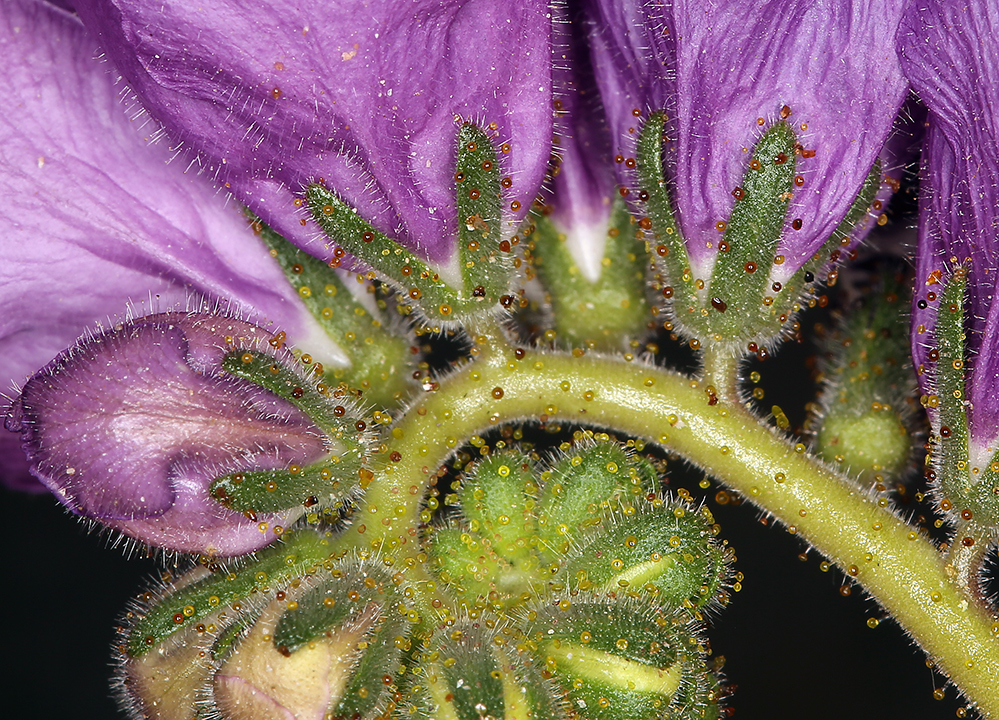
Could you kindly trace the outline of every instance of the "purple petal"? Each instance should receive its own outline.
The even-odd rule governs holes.
[[[226,353],[245,348],[267,348],[270,332],[231,318],[208,315],[160,314],[127,323],[98,338],[82,341],[28,381],[7,425],[20,434],[34,473],[72,512],[95,519],[147,543],[185,552],[231,555],[253,551],[274,539],[259,530],[258,523],[221,506],[209,496],[209,484],[219,475],[242,470],[270,469],[314,462],[325,450],[321,432],[301,411],[255,385],[222,373],[220,362]],[[261,521],[284,523],[284,516],[264,516]]]
[[[185,304],[192,294],[224,298],[233,308],[252,315],[260,324],[285,330],[294,342],[307,345],[315,356],[342,362],[342,354],[322,333],[296,297],[262,244],[255,238],[234,202],[227,205],[205,178],[185,173],[182,164],[168,162],[174,153],[165,145],[151,145],[144,133],[153,127],[130,121],[106,65],[95,59],[97,47],[77,20],[44,4],[12,0],[0,4],[0,48],[5,62],[6,87],[0,98],[0,191],[7,200],[0,210],[0,257],[0,393],[19,384],[89,328],[125,314],[129,306],[148,306],[141,312]],[[28,469],[14,437],[0,431],[0,475],[7,485],[24,485]]]
[[[594,282],[599,278],[616,182],[613,169],[609,130],[594,79],[594,72],[589,60],[581,17],[557,24],[554,79],[556,98],[556,147],[560,160],[554,176],[550,218],[558,230],[566,235],[568,247],[576,264],[587,278]]]
[[[665,111],[672,120],[675,116],[676,98],[676,35],[672,11],[660,3],[620,0],[586,0],[585,4],[590,23],[590,42],[592,63],[611,131],[613,148],[628,157],[633,157],[634,140],[643,120],[633,111]]]
[[[923,149],[917,276],[913,313],[913,356],[917,365],[927,362],[939,303],[928,303],[924,309],[917,304],[931,292],[941,293],[937,280],[956,264],[965,263],[969,266],[966,313],[968,317],[967,347],[971,368],[966,385],[972,441],[992,446],[999,435],[999,352],[999,303],[993,302],[999,277],[999,110],[996,105],[996,87],[999,82],[999,8],[990,3],[923,2],[906,12],[899,36],[898,50],[904,72],[929,110],[928,127]],[[926,390],[930,378],[920,375]]]
[[[734,203],[731,191],[740,184],[746,163],[745,149],[752,149],[763,128],[777,119],[785,104],[803,147],[816,155],[798,160],[804,184],[791,203],[787,217],[802,219],[802,230],[787,229],[777,251],[788,259],[779,270],[789,277],[828,239],[847,212],[890,133],[907,88],[892,49],[904,2],[837,1],[831,2],[790,0],[762,3],[751,0],[705,3],[679,0],[669,8],[648,3],[638,26],[628,24],[611,31],[598,26],[595,65],[616,76],[600,84],[618,146],[626,156],[633,150],[636,123],[631,110],[666,111],[674,123],[667,133],[667,177],[672,179],[677,216],[696,270],[706,276],[717,250],[716,222],[727,219]],[[624,13],[618,0],[594,0],[600,18]],[[670,40],[675,41],[675,58],[668,57]],[[663,95],[673,94],[676,100],[663,103]]]
[[[305,183],[320,177],[374,225],[439,262],[451,257],[456,227],[453,182],[456,130],[461,118],[490,127],[498,143],[509,143],[511,151],[501,156],[501,168],[514,182],[507,201],[520,201],[521,212],[508,214],[510,235],[532,203],[548,165],[551,131],[550,22],[546,3],[535,0],[496,2],[489,0],[417,0],[409,4],[283,0],[246,6],[229,3],[191,5],[178,2],[89,0],[77,4],[80,15],[151,114],[177,140],[192,148],[203,170],[292,241],[319,256],[329,256],[311,225],[303,227],[294,201]]]

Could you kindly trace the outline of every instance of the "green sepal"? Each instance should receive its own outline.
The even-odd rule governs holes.
[[[668,718],[690,717],[694,699],[703,695],[697,690],[708,685],[707,671],[703,661],[704,644],[689,614],[684,611],[670,612],[644,600],[620,595],[565,594],[531,610],[525,629],[526,641],[544,661],[544,668],[554,675],[566,691],[569,705],[591,720],[657,720]]]
[[[220,476],[212,482],[209,492],[214,499],[229,508],[253,516],[257,513],[275,512],[299,506],[341,507],[357,494],[363,464],[368,455],[367,437],[357,423],[359,412],[356,403],[340,390],[331,392],[322,381],[315,384],[285,366],[266,353],[249,351],[227,353],[222,363],[223,370],[255,383],[293,404],[305,413],[328,435],[329,455],[307,466],[255,471],[241,471]]]
[[[226,372],[259,385],[292,404],[303,412],[335,441],[347,444],[344,453],[363,446],[355,423],[361,415],[354,401],[345,396],[339,397],[322,382],[303,377],[268,354],[253,350],[229,352],[223,359],[222,367]]]
[[[551,303],[553,327],[559,337],[575,347],[586,347],[606,351],[619,351],[630,348],[632,341],[648,332],[649,310],[645,290],[645,271],[648,264],[644,240],[637,236],[645,232],[638,229],[623,200],[619,196],[612,205],[601,272],[595,282],[587,278],[576,264],[569,250],[566,238],[547,216],[541,215],[536,222],[536,230],[531,237],[534,244],[533,262]]]
[[[937,409],[930,446],[935,470],[935,484],[949,505],[941,505],[955,523],[966,526],[968,518],[962,516],[962,511],[970,511],[972,522],[980,528],[992,528],[993,534],[999,523],[999,494],[995,489],[999,484],[999,452],[995,453],[978,475],[973,474],[969,454],[970,436],[965,398],[967,377],[966,340],[964,321],[964,313],[968,268],[959,265],[942,281],[943,286],[938,295],[938,306],[934,336],[938,355],[934,367],[935,395],[923,398],[923,402]]]
[[[606,512],[600,524],[593,527],[580,538],[564,560],[556,580],[570,587],[607,592],[645,592],[654,597],[657,603],[668,609],[683,607],[702,608],[710,604],[719,605],[727,601],[726,586],[730,575],[729,554],[714,538],[718,530],[707,507],[696,510],[685,503],[656,496],[652,501],[641,499],[626,511],[616,508]]]
[[[278,263],[288,281],[296,291],[300,300],[317,322],[349,358],[349,367],[322,369],[324,383],[334,386],[341,381],[364,391],[365,398],[385,407],[398,407],[412,385],[413,355],[410,349],[415,343],[413,338],[396,334],[407,331],[403,322],[391,323],[384,315],[374,314],[354,297],[337,272],[326,263],[300,250],[249,212],[253,227]]]
[[[662,158],[666,117],[664,113],[658,112],[650,115],[642,128],[637,142],[636,157],[637,178],[639,185],[639,199],[646,214],[652,235],[648,242],[648,250],[662,272],[666,283],[664,290],[675,306],[697,303],[697,295],[686,246],[674,214],[670,193],[664,173]]]
[[[560,720],[567,717],[557,685],[546,677],[535,657],[522,645],[520,631],[497,618],[480,612],[475,619],[463,615],[444,627],[419,654],[409,692],[410,706],[402,708],[405,716],[442,720],[483,720],[487,718],[504,718],[508,720]]]
[[[816,451],[825,460],[839,464],[852,476],[865,483],[873,482],[890,483],[902,474],[912,455],[912,438],[906,424],[912,414],[908,404],[916,389],[915,377],[909,358],[908,284],[902,272],[889,267],[880,273],[872,288],[864,292],[858,305],[845,315],[836,330],[822,338],[824,390],[819,405],[821,412],[809,421],[809,430],[814,434]]]
[[[795,233],[794,222],[787,224],[787,212],[793,189],[798,145],[793,128],[783,121],[773,124],[756,144],[741,186],[732,190],[736,198],[731,215],[724,224],[713,269],[702,290],[698,291],[685,245],[674,215],[662,165],[662,136],[666,117],[660,112],[651,115],[639,135],[636,160],[639,199],[652,233],[647,247],[656,264],[658,286],[671,309],[677,330],[702,342],[722,343],[738,353],[744,352],[748,342],[765,344],[790,330],[803,302],[815,302],[808,297],[818,279],[834,284],[837,275],[834,268],[857,226],[863,221],[881,185],[881,164],[876,160],[848,212],[824,245],[788,281],[778,285],[771,283],[771,270],[784,260],[776,254],[783,232]],[[825,279],[817,276],[824,268],[833,268]]]
[[[815,301],[813,296],[819,283],[834,285],[838,278],[838,267],[857,227],[863,222],[876,198],[882,182],[882,163],[877,159],[872,166],[850,208],[844,218],[818,251],[809,258],[781,288],[772,294],[773,302],[762,315],[771,327],[790,323],[804,303],[813,308]],[[822,271],[828,271],[823,277]]]
[[[967,468],[969,448],[968,418],[965,403],[965,354],[964,305],[967,277],[966,268],[960,267],[946,279],[940,297],[934,333],[938,355],[935,370],[935,379],[939,427],[935,427],[934,450],[938,457],[937,479],[944,494],[956,504],[971,492],[970,475]]]
[[[741,185],[736,191],[735,203],[720,239],[708,291],[710,308],[704,330],[705,334],[720,335],[727,340],[748,337],[760,332],[747,321],[750,317],[769,314],[762,302],[767,290],[770,269],[783,229],[792,191],[796,165],[795,134],[785,122],[777,122],[766,131],[755,146]]]
[[[567,451],[542,477],[545,481],[537,507],[540,540],[557,555],[566,552],[573,541],[588,527],[601,523],[604,512],[617,503],[630,503],[632,496],[643,496],[652,489],[644,485],[647,480],[645,471],[620,444],[608,441],[602,441]]]
[[[303,646],[330,634],[334,636],[345,628],[363,636],[363,647],[355,648],[356,659],[349,663],[350,677],[336,706],[329,709],[336,717],[353,718],[369,718],[375,711],[385,711],[392,689],[383,679],[393,675],[399,667],[402,651],[397,638],[409,636],[411,630],[408,618],[410,608],[389,571],[373,562],[351,558],[338,561],[323,570],[311,581],[313,586],[282,614],[273,634],[273,646],[283,654],[292,654]]]
[[[823,245],[795,274],[788,288],[791,295],[803,289],[807,292],[811,284],[817,280],[824,281],[831,285],[835,282],[836,275],[830,275],[824,278],[818,278],[823,268],[834,268],[841,261],[844,248],[850,244],[854,231],[865,218],[875,200],[882,183],[882,165],[880,159],[876,159],[864,181],[847,214]]]
[[[222,627],[211,646],[211,652],[212,660],[217,663],[224,661],[231,653],[245,633],[251,628],[258,618],[262,608],[254,607],[250,609],[243,608],[239,613],[235,613],[229,622]]]
[[[465,297],[482,298],[485,303],[495,304],[510,287],[513,266],[509,241],[503,246],[502,234],[502,194],[500,173],[495,150],[488,136],[477,126],[466,122],[459,130],[455,179],[455,191],[458,226],[459,249],[464,285],[463,292]]]
[[[419,308],[428,321],[452,325],[464,319],[495,310],[513,278],[513,263],[510,242],[501,239],[501,183],[495,151],[489,138],[474,125],[466,124],[460,129],[456,166],[465,174],[460,182],[456,181],[459,251],[461,287],[449,285],[439,273],[396,242],[375,229],[334,193],[319,184],[311,184],[306,189],[307,204],[314,220],[329,238],[341,248],[371,267],[396,289],[409,306]]]
[[[999,449],[992,456],[988,465],[982,469],[978,482],[973,485],[969,496],[965,501],[965,508],[954,508],[954,517],[959,516],[959,509],[970,509],[974,518],[970,524],[961,517],[961,523],[963,527],[987,528],[983,534],[994,538],[999,532],[999,476]]]
[[[970,436],[966,400],[969,367],[966,355],[965,306],[968,268],[959,265],[941,280],[941,287],[936,293],[938,303],[934,336],[936,357],[930,356],[931,367],[920,366],[920,372],[932,372],[935,393],[921,396],[922,405],[931,408],[932,432],[930,439],[930,455],[933,467],[932,481],[942,498],[938,507],[960,528],[960,534],[976,536],[980,542],[988,542],[999,530],[999,451],[994,452],[984,467],[973,466],[970,454]]]
[[[253,516],[259,513],[273,513],[301,505],[315,512],[324,508],[340,509],[351,502],[359,493],[359,471],[361,467],[359,460],[356,456],[343,460],[338,455],[335,463],[330,456],[319,462],[299,468],[238,472],[218,477],[210,485],[210,495],[227,508]]]
[[[230,572],[219,572],[182,587],[174,592],[167,592],[136,620],[127,637],[125,651],[129,657],[140,657],[180,630],[198,622],[215,612],[238,603],[252,594],[302,575],[329,556],[328,541],[322,533],[305,529],[286,534],[282,539],[259,552],[240,567]]]
[[[508,451],[491,455],[477,463],[464,477],[458,495],[461,508],[471,531],[476,532],[488,541],[491,546],[504,557],[510,559],[525,557],[530,554],[530,543],[524,541],[536,533],[536,522],[533,513],[537,492],[534,461],[528,456],[516,451]]]

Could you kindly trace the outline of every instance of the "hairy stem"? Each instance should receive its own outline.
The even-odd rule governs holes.
[[[417,399],[393,430],[351,532],[358,546],[375,546],[402,561],[418,557],[421,502],[438,469],[472,434],[511,422],[552,419],[611,429],[667,446],[757,504],[829,558],[884,606],[987,717],[999,717],[999,624],[982,609],[968,602],[961,588],[948,576],[938,550],[914,529],[807,453],[804,445],[791,443],[737,402],[705,392],[706,383],[656,368],[605,357],[582,357],[527,351],[518,359],[491,337],[483,342],[493,348],[442,381],[438,388]]]

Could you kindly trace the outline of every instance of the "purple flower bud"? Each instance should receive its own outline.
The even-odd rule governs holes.
[[[799,147],[793,191],[776,254],[784,259],[773,268],[772,279],[785,283],[827,241],[847,215],[890,134],[907,87],[891,48],[904,3],[839,0],[833,3],[804,1],[699,3],[680,0],[670,5],[622,0],[591,0],[593,61],[612,132],[622,185],[634,185],[635,140],[650,112],[666,112],[664,164],[667,183],[671,186],[674,208],[695,277],[708,278],[718,252],[720,233],[732,213],[750,154],[765,129],[782,120],[792,127]]]
[[[443,264],[455,251],[454,149],[459,126],[464,120],[480,124],[503,150],[500,162],[503,174],[511,178],[512,219],[522,218],[532,204],[547,167],[551,134],[550,20],[546,3],[533,0],[514,2],[420,0],[409,4],[311,1],[196,6],[178,2],[122,2],[115,0],[83,0],[76,5],[81,17],[148,111],[180,146],[194,150],[193,162],[288,239],[320,256],[325,252],[294,202],[307,182],[320,180],[378,229]]]
[[[950,312],[941,302],[944,284],[958,265],[966,270],[964,317],[965,378],[963,404],[967,412],[971,458],[974,466],[987,465],[999,439],[999,354],[994,351],[999,341],[999,304],[994,301],[999,274],[999,114],[996,104],[996,84],[999,80],[999,10],[991,3],[930,2],[911,6],[903,20],[897,46],[903,70],[929,111],[922,158],[919,238],[912,320],[912,349],[924,394],[936,394],[933,371],[937,359],[937,313]]]
[[[329,366],[343,365],[346,357],[311,317],[235,204],[227,207],[207,179],[185,171],[185,163],[169,161],[175,153],[165,143],[150,144],[151,126],[130,120],[106,65],[95,58],[96,45],[77,19],[41,3],[13,0],[0,4],[0,46],[4,50],[6,87],[0,98],[0,191],[9,201],[0,206],[0,307],[0,394],[23,383],[28,376],[94,326],[125,315],[130,306],[138,314],[191,305],[190,297],[204,296],[241,313],[251,313],[258,324],[286,331],[291,341],[307,345],[312,356]],[[41,488],[30,476],[16,436],[0,431],[0,481],[9,486]]]
[[[227,509],[209,496],[208,487],[216,477],[229,473],[309,464],[328,451],[323,434],[302,411],[258,386],[222,372],[222,357],[236,350],[268,350],[269,332],[240,320],[205,314],[160,314],[126,323],[99,337],[83,339],[27,382],[6,427],[19,433],[35,474],[71,512],[93,519],[142,542],[179,551],[215,555],[241,555],[270,543],[290,518],[286,512],[250,517]]]

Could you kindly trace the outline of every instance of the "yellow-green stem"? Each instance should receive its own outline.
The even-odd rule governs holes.
[[[986,716],[999,718],[999,624],[983,610],[970,603],[948,575],[939,551],[914,529],[806,452],[804,445],[793,445],[739,404],[720,397],[712,404],[704,382],[652,367],[604,357],[583,357],[528,351],[519,360],[504,352],[483,353],[484,362],[468,363],[416,401],[395,428],[351,531],[358,546],[376,545],[402,560],[419,554],[420,499],[435,472],[471,434],[512,422],[546,418],[607,428],[657,442],[675,451],[753,501],[827,556],[865,588],[887,609]]]

